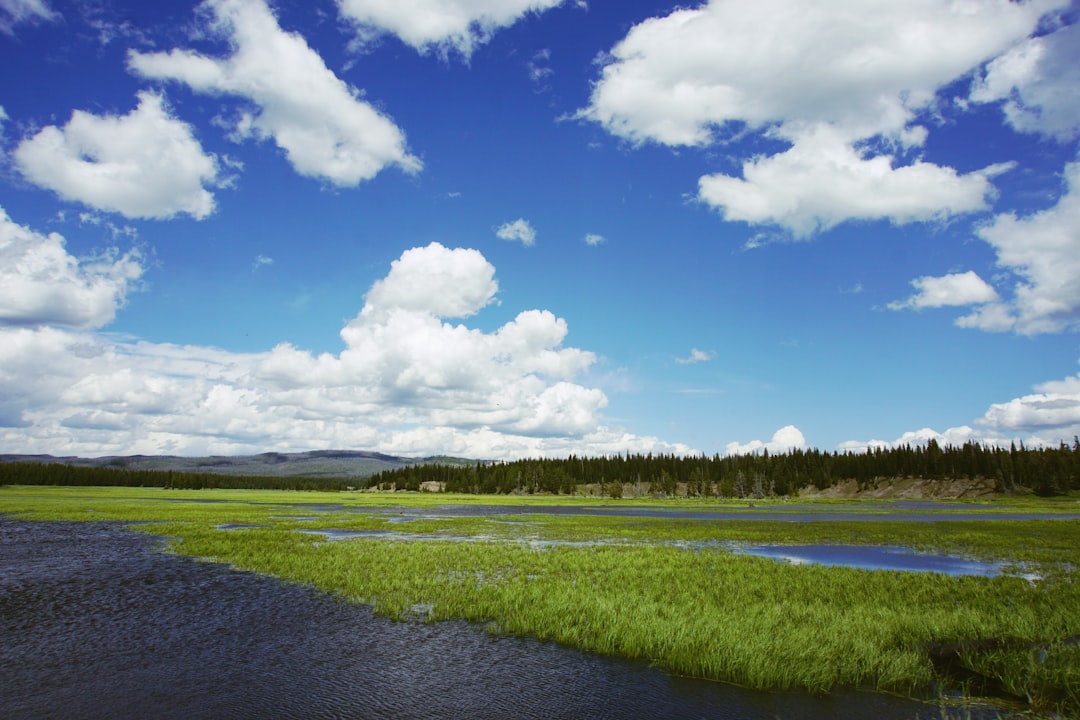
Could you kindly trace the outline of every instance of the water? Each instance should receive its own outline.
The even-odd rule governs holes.
[[[32,523],[0,518],[0,717],[11,718],[336,718],[374,719],[529,718],[712,718],[727,719],[940,718],[939,708],[875,693],[847,692],[826,697],[749,691],[722,684],[673,677],[641,663],[597,656],[528,639],[494,636],[466,623],[396,623],[374,616],[369,609],[344,603],[303,587],[159,552],[160,541],[105,523]]]
[[[799,522],[858,521],[893,521],[916,522],[1020,520],[1080,520],[1080,513],[1019,512],[988,511],[987,507],[973,503],[946,503],[931,501],[900,501],[829,506],[828,510],[813,506],[797,504],[758,506],[749,503],[743,508],[697,509],[635,505],[620,506],[530,505],[443,505],[428,507],[402,506],[361,506],[338,503],[267,503],[194,498],[172,498],[169,502],[220,503],[236,502],[251,505],[271,505],[285,508],[302,509],[307,512],[378,514],[392,516],[392,522],[406,522],[419,518],[488,517],[510,520],[516,516],[539,515],[629,517],[724,521],[757,520]]]
[[[781,560],[794,564],[815,564],[877,570],[892,570],[910,572],[936,572],[955,576],[959,575],[998,576],[1005,571],[1005,563],[977,561],[953,556],[914,552],[911,548],[896,546],[812,545],[793,546],[777,545],[739,546],[734,548],[736,552]]]
[[[477,505],[448,505],[435,508],[388,508],[383,511],[414,515],[437,514],[441,516],[505,516],[540,514],[571,516],[605,516],[727,521],[738,520],[774,520],[794,522],[855,521],[899,521],[910,522],[1066,519],[1073,520],[1080,519],[1080,513],[994,512],[955,511],[952,505],[929,505],[939,509],[931,512],[926,504],[908,503],[889,504],[883,503],[847,507],[833,507],[828,510],[814,509],[799,505],[758,507],[711,509],[666,508],[632,505],[624,507],[607,506]],[[368,508],[364,512],[378,511]]]
[[[956,576],[966,575],[990,577],[1011,574],[1033,581],[1041,579],[1038,574],[1025,572],[1008,563],[983,561],[955,556],[918,552],[911,548],[900,546],[840,545],[747,545],[743,543],[689,542],[674,543],[687,549],[722,548],[736,553],[770,558],[795,565],[812,564],[872,570],[886,570],[906,572],[932,572]],[[336,528],[297,530],[298,533],[318,535],[329,540],[343,540],[361,538],[369,540],[404,541],[475,542],[496,540],[489,536],[462,536],[413,534],[379,530],[352,530]],[[585,547],[625,545],[618,541],[583,541],[520,539],[502,542],[515,542],[540,550],[552,547]],[[222,529],[239,529],[258,526],[236,524],[218,526]]]

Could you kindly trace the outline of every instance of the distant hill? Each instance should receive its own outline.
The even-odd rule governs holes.
[[[193,457],[136,455],[87,458],[68,456],[5,454],[0,455],[0,462],[27,462],[56,463],[82,467],[101,467],[137,470],[150,470],[247,476],[335,478],[368,477],[382,471],[424,464],[472,464],[474,460],[442,456],[411,458],[366,451],[332,450],[322,450],[296,453],[283,453],[271,452],[254,455]]]

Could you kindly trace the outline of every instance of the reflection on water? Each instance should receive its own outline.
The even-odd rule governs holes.
[[[746,720],[785,718],[940,718],[939,708],[874,693],[842,693],[827,697],[748,691],[723,684],[670,677],[641,663],[600,657],[528,639],[493,636],[465,623],[396,623],[374,616],[368,608],[349,605],[311,590],[213,564],[159,553],[159,542],[105,523],[31,523],[0,518],[0,678],[0,717],[21,718],[371,718],[545,718],[741,718]],[[958,711],[952,717],[981,717]]]
[[[1017,573],[1015,565],[1002,562],[982,561],[954,556],[919,552],[909,547],[897,546],[835,545],[748,545],[741,543],[709,541],[676,541],[674,546],[692,550],[721,549],[741,554],[770,558],[795,565],[812,564],[874,570],[886,570],[908,572],[935,572],[954,576],[969,575],[989,577],[1011,574],[1033,581],[1041,579],[1037,573]],[[627,546],[625,541],[607,540],[572,541],[519,538],[498,538],[486,535],[463,536],[451,535],[416,534],[382,530],[354,530],[335,528],[297,530],[301,533],[318,535],[333,541],[360,538],[372,540],[461,542],[513,542],[538,550],[561,547]],[[240,525],[222,526],[221,530],[256,526]]]
[[[957,576],[962,575],[995,576],[1002,574],[1006,567],[1004,563],[976,561],[953,556],[919,553],[909,548],[894,546],[812,545],[793,546],[785,545],[761,545],[757,546],[738,546],[734,548],[736,552],[781,560],[793,564],[815,564],[875,570],[892,570],[912,572],[934,572]]]
[[[354,513],[390,516],[389,522],[406,522],[418,518],[441,519],[460,517],[486,517],[512,521],[514,516],[539,515],[661,518],[683,520],[775,520],[793,522],[864,521],[893,521],[916,522],[1019,520],[1080,520],[1080,513],[1006,511],[975,503],[923,501],[868,502],[855,505],[831,505],[769,504],[756,506],[750,501],[743,507],[661,507],[645,505],[443,505],[427,507],[396,505],[375,506],[338,503],[267,503],[247,501],[189,498],[169,498],[168,502],[236,503],[250,505],[269,505],[325,513]]]
[[[429,513],[451,516],[486,516],[502,517],[520,515],[545,514],[564,516],[599,516],[661,518],[687,520],[737,521],[742,520],[775,520],[793,522],[858,521],[898,521],[913,522],[1060,519],[1080,519],[1080,514],[1068,513],[957,511],[954,504],[911,503],[870,503],[854,506],[830,506],[827,511],[819,506],[782,505],[754,506],[751,502],[744,508],[733,509],[729,507],[693,509],[682,507],[662,507],[635,505],[622,506],[502,505],[448,505],[430,509],[405,507],[387,508],[387,512],[402,513],[423,516]]]

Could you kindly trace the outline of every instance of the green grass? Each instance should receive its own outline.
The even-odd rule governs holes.
[[[934,648],[956,645],[957,665],[1040,709],[1080,715],[1080,645],[1062,642],[1080,634],[1080,520],[899,522],[866,520],[801,523],[750,520],[723,522],[680,519],[518,515],[501,522],[488,517],[428,518],[394,525],[389,515],[366,511],[398,505],[479,504],[594,505],[642,502],[535,497],[527,498],[242,491],[165,491],[160,489],[0,487],[0,511],[32,519],[137,521],[136,529],[168,538],[171,551],[278,577],[370,605],[389,617],[422,621],[465,618],[500,632],[532,636],[599,653],[644,659],[677,674],[727,681],[754,688],[799,689],[817,693],[857,686],[924,697],[943,671],[932,663]],[[1019,577],[969,577],[789,565],[726,551],[726,542],[900,545],[1022,564],[1042,575],[1035,583]],[[332,541],[296,530],[318,528],[396,531],[422,540],[359,539]],[[1024,510],[1077,508],[1076,500],[1026,502]],[[698,501],[667,501],[662,507],[721,507]],[[345,504],[351,512],[320,512],[327,502]],[[221,524],[251,524],[259,527],[222,531]]]

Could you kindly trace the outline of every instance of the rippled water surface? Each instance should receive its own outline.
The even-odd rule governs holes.
[[[0,518],[0,718],[495,718],[743,718],[747,720],[785,718],[941,718],[938,708],[874,693],[845,693],[823,698],[794,693],[754,693],[718,683],[675,678],[640,663],[600,657],[527,639],[493,636],[467,623],[396,623],[374,616],[369,609],[344,603],[304,588],[218,565],[160,553],[161,542],[105,523],[32,523]]]

